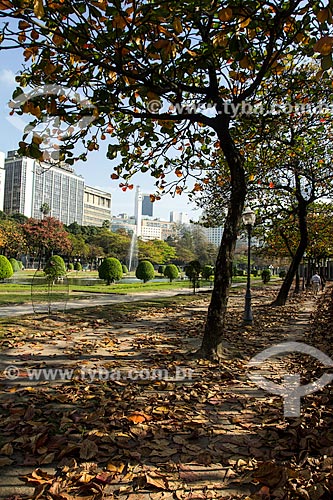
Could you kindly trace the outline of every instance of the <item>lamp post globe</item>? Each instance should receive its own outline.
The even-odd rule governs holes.
[[[252,309],[251,282],[251,241],[252,229],[255,223],[255,213],[248,207],[246,207],[243,212],[242,217],[243,222],[247,230],[248,240],[247,251],[248,255],[247,264],[247,282],[245,298],[245,306],[243,320],[243,324],[247,325],[251,325],[253,321]]]

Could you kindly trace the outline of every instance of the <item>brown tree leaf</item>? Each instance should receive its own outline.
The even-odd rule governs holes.
[[[81,443],[80,450],[80,458],[88,460],[95,457],[97,455],[98,451],[98,447],[94,441],[87,439],[86,439]]]

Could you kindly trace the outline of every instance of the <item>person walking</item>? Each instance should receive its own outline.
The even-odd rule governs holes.
[[[312,277],[311,279],[312,287],[313,290],[315,295],[317,295],[319,291],[321,283],[321,279],[319,275],[320,274],[315,273]]]

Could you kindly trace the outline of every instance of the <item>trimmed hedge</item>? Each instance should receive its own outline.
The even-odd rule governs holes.
[[[146,260],[144,260],[140,262],[139,263],[136,270],[136,277],[141,280],[145,283],[151,280],[155,277],[155,271],[153,266],[151,262]]]

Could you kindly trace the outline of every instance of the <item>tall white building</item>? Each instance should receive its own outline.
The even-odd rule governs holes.
[[[175,211],[171,211],[170,214],[170,222],[172,222],[180,224],[189,224],[190,222],[189,216],[187,213],[181,212],[179,213]]]
[[[75,221],[81,226],[83,222],[84,182],[83,178],[75,173],[73,169],[65,165],[61,166],[51,166],[42,164],[32,159],[18,156],[15,151],[9,151],[5,163],[5,179],[4,212],[9,214],[16,213],[22,213],[28,217],[32,217],[38,219],[42,218],[41,206],[46,203],[50,209],[49,215],[56,218],[67,225]]]
[[[93,187],[85,186],[84,189],[84,209],[83,226],[97,226],[101,227],[106,220],[111,226],[112,217],[111,212],[111,194]]]
[[[222,238],[223,232],[223,226],[218,226],[220,227],[213,227],[203,228],[207,237],[208,241],[218,247],[220,246]]]
[[[3,211],[4,207],[4,198],[5,180],[5,167],[4,169],[5,161],[5,154],[2,152],[0,152],[0,210]]]

